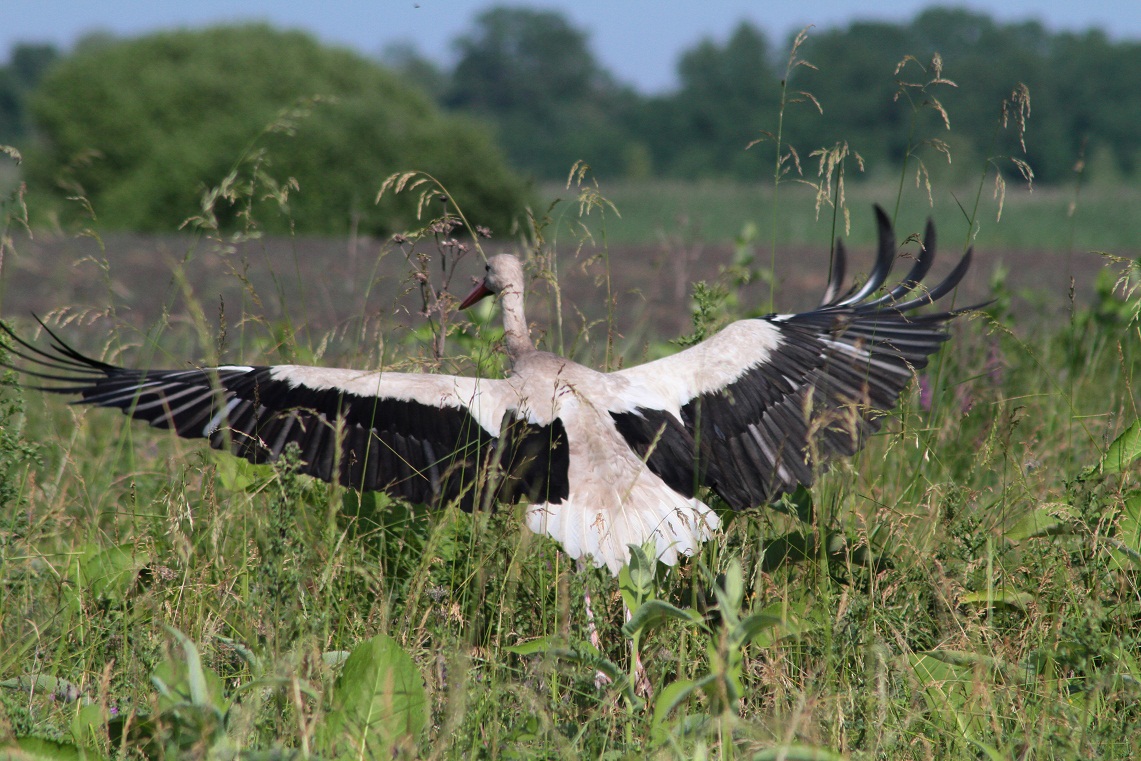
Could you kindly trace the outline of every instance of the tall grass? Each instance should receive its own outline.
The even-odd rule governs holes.
[[[301,478],[284,462],[261,468],[132,424],[111,412],[70,407],[6,381],[0,388],[0,743],[56,759],[78,747],[94,757],[305,757],[390,755],[435,758],[1049,758],[1128,757],[1140,744],[1141,500],[1136,473],[1138,330],[1138,265],[1122,261],[1094,304],[1076,305],[1066,325],[1011,312],[1001,280],[988,310],[959,320],[938,364],[906,393],[898,414],[863,452],[773,509],[723,514],[724,529],[680,568],[661,568],[640,555],[617,582],[603,571],[578,572],[552,541],[526,532],[519,506],[467,515],[453,507],[432,510]],[[223,321],[182,279],[184,299],[198,304],[193,337],[155,332],[171,355],[218,357],[223,324],[248,363],[290,358],[495,373],[501,332],[485,312],[471,324],[453,318],[445,288],[463,244],[453,215],[383,246],[379,267],[402,267],[427,316],[365,313],[321,336],[265,319],[258,309],[275,295],[255,292]],[[574,190],[585,194],[540,216],[517,245],[536,263],[536,290],[559,294],[558,273],[573,265],[592,267],[606,302],[558,305],[558,324],[607,328],[604,343],[552,331],[546,344],[601,365],[632,361],[670,349],[662,343],[615,351],[610,260],[589,257],[584,229],[599,237],[599,188],[584,180]],[[375,707],[388,734],[379,746],[364,741],[373,729],[344,723],[362,662],[346,654],[390,637],[424,685],[426,722],[396,721],[398,656],[374,673]],[[750,279],[731,269],[703,303],[703,330],[752,309],[735,290]],[[783,189],[773,234],[815,217],[816,192]],[[605,216],[605,241],[615,242],[639,201],[618,187],[607,193],[623,217]],[[762,209],[768,192],[718,186],[708,213],[728,215],[738,192]],[[902,188],[849,186],[847,203],[863,214],[869,196],[890,197]],[[1086,188],[1081,213],[1116,221],[1121,214]],[[104,320],[67,328],[68,337],[91,346],[93,332],[114,328]],[[579,234],[567,246],[552,223],[565,207]],[[591,646],[583,593],[592,597],[600,648]],[[200,246],[227,247],[230,237],[207,224]],[[706,188],[680,185],[673,191],[697,207]],[[939,224],[960,212],[936,194]],[[632,680],[632,651],[646,668],[646,686]],[[905,201],[900,228],[927,213]],[[987,223],[975,240],[981,259],[992,241]],[[1009,197],[1003,225],[1017,215],[1018,198]],[[734,224],[701,225],[705,239]]]

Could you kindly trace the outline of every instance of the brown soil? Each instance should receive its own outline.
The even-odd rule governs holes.
[[[115,234],[102,239],[49,237],[17,238],[0,263],[0,315],[7,319],[50,314],[63,306],[83,313],[114,314],[117,321],[145,329],[166,314],[173,323],[183,322],[195,301],[214,325],[223,306],[230,325],[244,311],[287,321],[299,329],[322,331],[356,318],[394,315],[411,327],[421,321],[419,298],[408,277],[410,268],[398,250],[377,259],[384,245],[367,240],[269,238],[227,247],[192,237]],[[733,254],[727,246],[707,246],[669,253],[656,246],[612,247],[609,256],[616,323],[623,334],[669,339],[690,331],[690,285],[697,280],[715,281]],[[988,283],[999,264],[1009,269],[1008,286],[1016,295],[1015,308],[1019,318],[1056,318],[1068,312],[1071,272],[1078,306],[1088,303],[1102,260],[1090,253],[1072,256],[1039,250],[980,251],[954,302],[960,306],[988,300]],[[573,335],[583,323],[606,318],[604,263],[582,254],[559,261],[567,335]],[[775,311],[811,309],[822,294],[828,269],[828,252],[791,248],[778,253]],[[530,318],[543,326],[552,313],[549,288],[540,283],[532,291]],[[481,268],[478,258],[470,254],[458,270],[450,290],[462,297]],[[743,290],[741,308],[769,311],[769,285],[757,282]],[[871,263],[871,251],[855,251],[850,255],[849,274],[863,275]],[[948,251],[937,262],[930,283],[950,269],[955,259]],[[767,263],[767,253],[758,252],[758,262]]]

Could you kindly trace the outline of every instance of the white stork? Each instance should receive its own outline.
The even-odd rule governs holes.
[[[267,366],[228,365],[181,370],[130,370],[83,356],[49,330],[51,348],[41,349],[3,328],[16,343],[8,352],[25,363],[8,366],[49,383],[37,389],[80,396],[75,403],[118,408],[133,417],[259,463],[273,461],[291,444],[299,448],[302,473],[362,490],[378,490],[418,503],[490,507],[496,502],[527,500],[526,521],[531,530],[553,537],[573,559],[588,559],[616,574],[629,559],[628,545],[655,539],[658,559],[669,565],[697,551],[719,526],[718,516],[700,497],[705,486],[736,510],[760,506],[812,479],[833,457],[854,454],[947,336],[946,324],[962,310],[913,316],[912,309],[934,302],[956,287],[970,265],[969,250],[945,280],[927,291],[921,284],[935,256],[934,226],[928,222],[921,251],[907,277],[879,296],[897,254],[889,218],[876,206],[879,246],[874,270],[862,286],[842,293],[846,254],[838,241],[833,269],[822,304],[813,311],[736,321],[704,342],[663,359],[605,374],[533,346],[524,314],[524,273],[518,258],[503,254],[488,259],[486,277],[460,305],[463,309],[490,294],[499,296],[512,372],[502,379],[289,365]]]

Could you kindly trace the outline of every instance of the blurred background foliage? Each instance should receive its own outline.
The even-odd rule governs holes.
[[[213,210],[224,226],[235,226],[245,202],[284,209],[257,208],[252,216],[272,232],[343,233],[352,227],[373,233],[414,226],[415,198],[387,196],[377,205],[376,194],[386,175],[413,167],[438,176],[467,211],[484,223],[503,230],[525,204],[525,183],[508,169],[487,128],[461,115],[444,114],[429,99],[383,67],[349,50],[321,46],[309,35],[256,25],[161,33],[127,41],[91,40],[50,68],[30,94],[27,111],[34,126],[25,136],[27,175],[32,191],[60,190],[70,196],[83,196],[104,226],[146,231],[174,229],[199,212],[203,195],[229,178],[240,188],[232,205],[223,197]],[[60,213],[84,213],[79,204],[57,204]]]
[[[538,183],[565,179],[571,165],[582,159],[606,179],[761,179],[773,164],[745,146],[775,131],[792,39],[776,46],[759,29],[744,22],[725,40],[705,40],[679,56],[677,90],[648,96],[631,88],[597,62],[588,35],[556,11],[496,6],[475,18],[472,29],[457,40],[455,65],[444,67],[421,56],[413,43],[387,49],[377,60],[320,44],[305,34],[249,25],[155,34],[127,41],[92,36],[68,52],[34,44],[17,47],[0,74],[0,142],[20,148],[31,192],[54,197],[61,218],[85,212],[62,198],[82,193],[106,227],[167,231],[198,212],[201,191],[219,185],[233,171],[273,187],[297,180],[279,224],[306,233],[387,232],[408,225],[412,210],[406,198],[374,203],[379,185],[390,172],[416,168],[439,176],[472,217],[506,233]],[[995,155],[1022,154],[1010,133],[996,133],[1000,104],[1020,81],[1029,87],[1033,111],[1025,156],[1042,184],[1069,182],[1079,161],[1089,181],[1113,184],[1137,177],[1141,151],[1141,42],[1110,40],[1102,31],[1056,33],[1035,22],[1003,24],[972,10],[932,8],[905,23],[867,22],[811,32],[797,56],[813,65],[792,68],[785,95],[805,102],[787,110],[782,135],[807,165],[810,152],[844,141],[867,162],[871,179],[895,173],[915,135],[946,139],[955,163],[936,157],[926,163],[950,179],[977,177],[981,162]],[[944,106],[954,129],[948,133],[938,110],[917,107],[934,97]],[[947,84],[923,88],[939,75],[930,62],[938,52]],[[236,210],[222,210],[221,224],[236,224]]]

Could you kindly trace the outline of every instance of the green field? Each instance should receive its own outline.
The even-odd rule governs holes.
[[[0,754],[13,758],[426,758],[1069,759],[1129,757],[1141,743],[1141,501],[1136,371],[1141,354],[1137,270],[1118,264],[1095,298],[1070,305],[1064,293],[1047,295],[1066,308],[1062,319],[1011,311],[1012,293],[1000,283],[987,312],[959,319],[950,342],[905,397],[898,413],[855,459],[840,464],[786,507],[801,518],[763,508],[725,517],[725,529],[681,568],[641,567],[619,583],[604,571],[578,572],[553,542],[526,531],[517,505],[475,515],[403,504],[298,477],[286,463],[256,467],[129,421],[115,412],[72,407],[4,378],[0,402]],[[534,254],[572,256],[584,222],[599,245],[651,244],[663,232],[713,244],[730,241],[748,220],[758,224],[758,270],[773,216],[771,191],[659,184],[602,188],[623,216],[580,215],[573,199],[556,207],[560,224]],[[227,322],[247,361],[311,360],[333,350],[364,368],[383,362],[438,369],[428,348],[438,318],[375,316],[364,307],[370,285],[362,279],[357,319],[317,333],[297,332],[287,316],[266,316],[277,286],[253,287],[232,269],[245,306],[227,302]],[[984,210],[977,247],[1136,251],[1137,191],[1084,189],[1071,222],[1066,191],[1011,192],[1001,226]],[[159,331],[169,365],[219,346],[216,297],[188,289]],[[562,306],[567,352],[606,361],[606,280]],[[826,247],[831,223],[816,223],[802,192],[782,185],[776,241]],[[119,361],[116,317],[78,310],[50,314],[64,334]],[[493,367],[499,329],[464,323],[449,339],[445,368]],[[895,196],[889,187],[849,187],[855,245],[869,245],[867,207]],[[705,301],[713,325],[748,312],[741,279],[724,278],[722,295]],[[947,195],[940,194],[935,216],[952,253],[967,242]],[[623,348],[609,362],[632,362],[676,348],[656,340]],[[146,291],[126,267],[106,273],[107,293]],[[908,190],[900,225],[916,224],[930,213],[924,201]],[[582,593],[592,596],[601,649],[591,647]],[[632,646],[645,666],[649,689],[633,686]],[[434,267],[441,252],[430,235],[416,245]],[[623,594],[645,612],[625,627]],[[596,315],[588,343],[575,317]],[[278,261],[275,273],[287,279],[295,263]]]
[[[1032,191],[1011,181],[1007,189],[1000,220],[992,183],[979,187],[934,187],[930,205],[925,190],[905,184],[897,225],[919,228],[928,215],[938,221],[944,240],[960,248],[969,236],[968,220],[978,196],[976,245],[980,250],[1105,251],[1137,252],[1141,247],[1141,188],[1130,185],[1098,185],[1087,187],[1035,187]],[[611,214],[605,226],[606,238],[613,245],[648,244],[670,239],[682,242],[729,243],[739,236],[746,225],[755,225],[762,244],[775,240],[778,245],[814,245],[826,247],[834,232],[831,206],[825,206],[816,214],[814,188],[794,182],[782,182],[775,218],[772,181],[750,185],[728,182],[623,182],[600,185],[600,193],[614,204],[619,218]],[[871,182],[848,182],[846,196],[853,219],[852,243],[867,246],[874,244],[874,231],[865,212],[875,202],[893,212],[899,183]],[[561,186],[543,186],[541,196],[546,199],[562,198],[571,201],[559,211],[573,205],[574,191]]]

